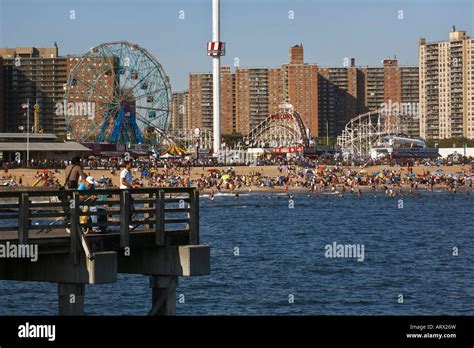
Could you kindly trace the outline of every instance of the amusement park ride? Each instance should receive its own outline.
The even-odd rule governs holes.
[[[244,137],[244,145],[252,147],[272,147],[274,148],[299,146],[308,147],[310,140],[310,131],[305,125],[299,113],[295,111],[292,105],[287,103],[282,103],[278,112],[272,114],[252,130],[249,134]]]
[[[67,105],[80,103],[88,105],[87,111],[93,109],[94,113],[77,113],[78,108],[65,108],[65,115],[68,137],[82,143],[93,142],[100,142],[120,144],[140,144],[147,143],[151,145],[159,144],[167,130],[169,117],[171,92],[168,78],[165,74],[161,65],[149,52],[137,45],[126,42],[105,43],[93,48],[80,59],[72,70],[68,78],[64,100]]]
[[[337,137],[337,144],[344,157],[365,158],[371,157],[375,159],[381,156],[385,156],[393,154],[406,155],[406,157],[435,157],[439,154],[437,149],[431,149],[427,148],[426,144],[422,139],[406,137],[409,121],[409,115],[398,114],[398,115],[386,114],[382,108],[378,110],[369,112],[360,115],[350,120],[347,124],[341,135]]]

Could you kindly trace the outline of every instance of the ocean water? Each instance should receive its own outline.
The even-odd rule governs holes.
[[[218,195],[213,201],[201,196],[201,242],[211,245],[211,275],[191,278],[181,277],[178,289],[177,315],[474,315],[474,194],[465,193],[422,192],[420,196],[404,196],[402,209],[399,199],[367,192],[360,197],[339,197],[335,195],[295,195],[290,204],[283,194],[250,193],[236,198],[231,195]],[[131,275],[119,275],[118,283],[86,286],[85,312],[90,315],[145,315],[150,308],[151,294],[147,276]],[[55,315],[57,311],[57,285],[48,283],[0,281],[0,315]],[[356,244],[364,247],[364,261],[352,257],[327,257],[326,249],[334,244]]]

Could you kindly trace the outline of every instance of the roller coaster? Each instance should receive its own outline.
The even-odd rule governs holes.
[[[337,137],[337,144],[341,149],[343,154],[351,156],[355,158],[362,158],[369,157],[372,148],[374,147],[387,145],[387,136],[403,136],[407,134],[407,127],[408,123],[405,116],[391,115],[387,115],[382,108],[378,110],[369,112],[360,115],[350,120],[346,125],[341,135]]]

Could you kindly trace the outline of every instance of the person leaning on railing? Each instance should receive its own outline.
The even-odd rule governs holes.
[[[88,176],[84,182],[80,186],[79,184],[78,190],[80,194],[79,198],[81,203],[88,201],[95,201],[98,197],[95,195],[86,194],[84,191],[95,190],[95,187],[99,185],[92,176]],[[83,212],[97,212],[98,207],[96,206],[83,205],[81,208]],[[90,218],[93,224],[98,224],[98,215],[91,215]],[[96,226],[92,227],[92,231],[96,233],[101,232],[100,228]],[[81,221],[81,223],[87,223],[88,217],[84,215],[84,221]]]

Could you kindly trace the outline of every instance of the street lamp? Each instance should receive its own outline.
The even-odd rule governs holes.
[[[199,128],[195,128],[194,133],[194,135],[196,143],[196,159],[198,162],[199,158],[200,140],[200,130]]]

